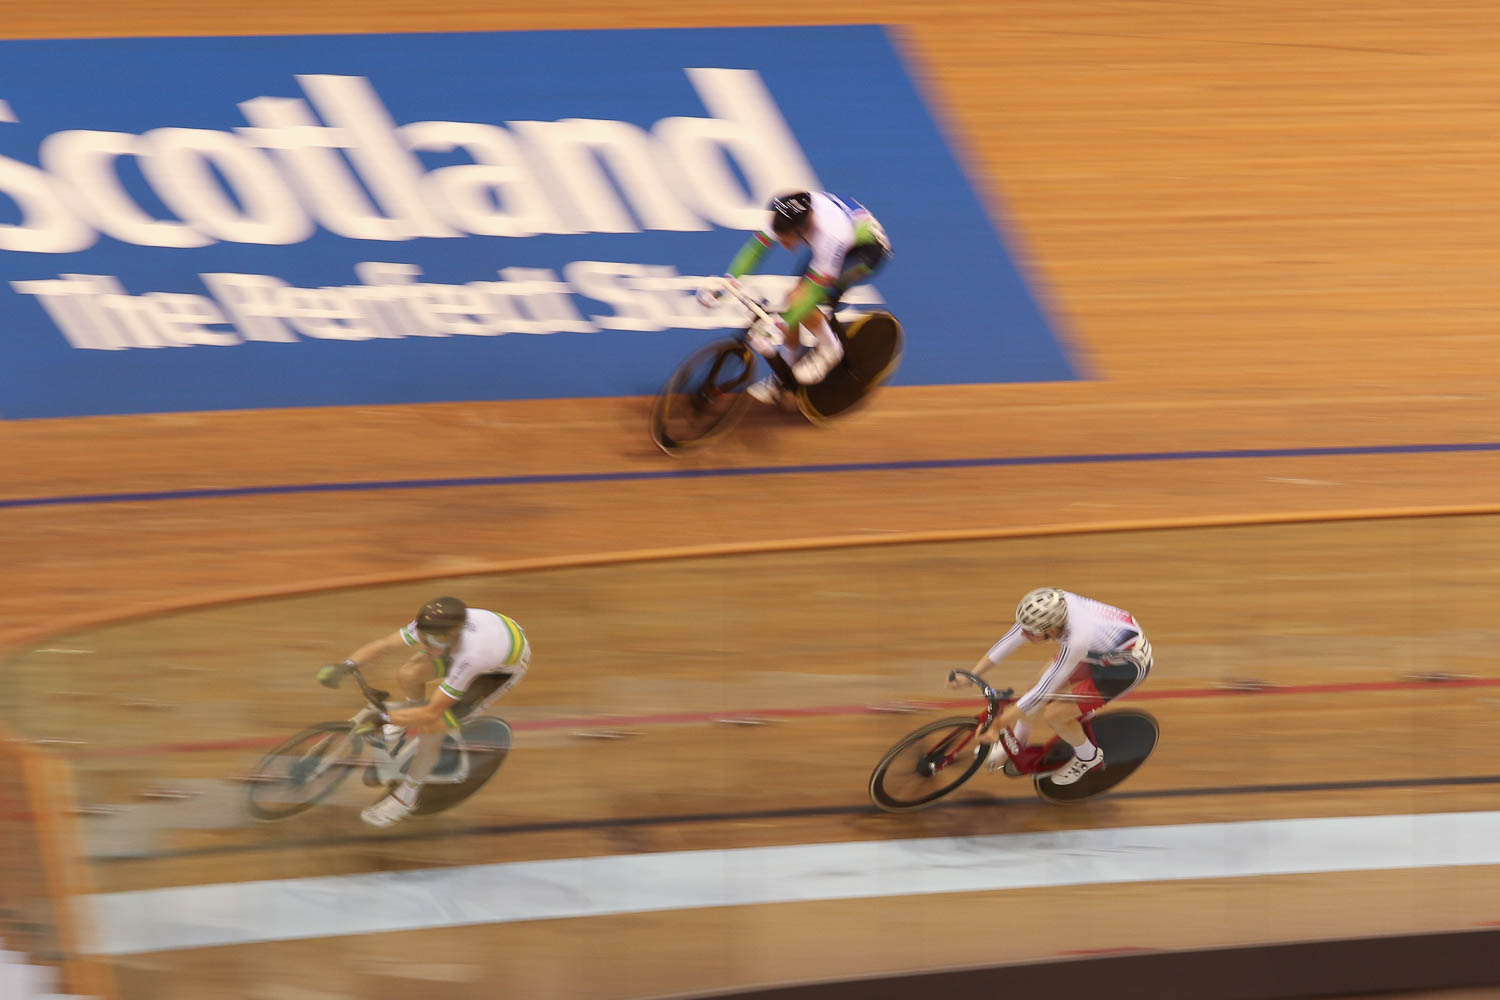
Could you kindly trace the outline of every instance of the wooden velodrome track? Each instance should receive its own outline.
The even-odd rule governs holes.
[[[1493,680],[1499,537],[1496,451],[1425,447],[1493,443],[1496,435],[1500,134],[1500,21],[1487,3],[997,4],[882,2],[792,5],[558,3],[544,13],[374,1],[207,9],[143,0],[46,5],[22,0],[7,7],[7,37],[877,22],[897,24],[980,189],[1003,215],[1092,379],[1071,384],[889,389],[861,415],[821,431],[760,418],[690,465],[701,469],[951,461],[950,467],[670,479],[628,477],[674,467],[648,446],[641,399],[157,416],[0,424],[4,500],[464,476],[628,474],[599,482],[7,506],[0,517],[7,562],[0,645],[11,651],[6,718],[27,735],[89,741],[69,751],[84,802],[139,804],[141,791],[242,772],[253,747],[305,722],[346,713],[347,702],[310,684],[311,669],[397,623],[435,589],[454,589],[525,623],[537,650],[533,674],[503,707],[511,721],[536,724],[492,789],[408,838],[371,838],[344,806],[275,828],[160,826],[138,860],[103,816],[84,819],[99,891],[605,853],[1264,818],[1492,809],[1494,785],[1428,785],[1428,779],[1496,774],[1491,688],[1420,687],[1207,697],[1187,695],[1236,678],[1339,686],[1444,670]],[[637,997],[748,984],[1043,957],[1077,949],[1158,948],[1470,927],[1499,919],[1500,868],[1435,869],[927,896],[580,919],[131,956],[117,966],[122,995],[132,998],[396,996],[439,981],[446,996]],[[1165,743],[1125,796],[1069,811],[1046,807],[1017,782],[976,789],[1004,802],[893,818],[859,810],[867,768],[914,717],[795,710],[946,697],[944,670],[969,664],[999,633],[1018,593],[1051,581],[1137,610],[1158,649],[1151,685]],[[724,555],[716,550],[814,538],[891,538],[1239,521],[1239,526]],[[775,725],[646,724],[619,742],[572,740],[547,720],[773,712]],[[705,547],[698,559],[615,563],[596,556]],[[290,592],[304,596],[172,615],[175,607]],[[1344,791],[1244,793],[1246,786],[1337,781]],[[1318,521],[1367,511],[1468,515]],[[999,910],[1038,919],[992,932]],[[431,525],[463,525],[450,544],[434,544]],[[1025,660],[1003,678],[1025,684],[1038,664]],[[454,579],[502,566],[527,574]]]

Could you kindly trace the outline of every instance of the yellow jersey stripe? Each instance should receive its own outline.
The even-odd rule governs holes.
[[[512,648],[505,665],[513,665],[520,660],[526,641],[521,629],[514,621],[501,613],[499,617],[506,627],[510,635]]]

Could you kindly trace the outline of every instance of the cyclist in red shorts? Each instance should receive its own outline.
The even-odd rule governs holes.
[[[1054,784],[1069,785],[1105,762],[1102,751],[1089,738],[1080,720],[1142,683],[1152,666],[1152,648],[1135,618],[1124,610],[1057,588],[1039,588],[1024,595],[1016,610],[1016,624],[981,658],[971,672],[980,676],[1026,642],[1057,640],[1061,648],[1036,684],[1009,706],[978,737],[982,743],[993,744],[987,764],[992,770],[1004,765],[1007,753],[999,733],[1009,727],[1022,747],[1038,717],[1074,748],[1075,757],[1050,777]],[[959,688],[968,682],[957,677],[948,684]]]

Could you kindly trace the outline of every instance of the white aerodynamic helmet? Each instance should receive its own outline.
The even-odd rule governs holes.
[[[1063,591],[1056,588],[1038,588],[1027,593],[1018,604],[1016,611],[1016,622],[1023,630],[1038,635],[1048,633],[1065,625],[1067,620],[1067,607]]]

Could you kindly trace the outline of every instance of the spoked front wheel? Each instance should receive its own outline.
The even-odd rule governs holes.
[[[973,717],[951,717],[924,726],[902,739],[876,765],[869,782],[869,792],[874,804],[888,812],[903,812],[923,808],[954,791],[980,769],[986,757],[975,752],[978,746],[974,740],[977,723]]]
[[[315,726],[294,736],[264,756],[248,779],[247,808],[251,815],[260,820],[281,820],[300,813],[327,797],[359,766],[364,747],[363,741],[349,721]]]
[[[737,339],[724,339],[701,347],[690,355],[669,378],[656,399],[651,416],[651,434],[658,447],[669,453],[707,441],[729,429],[749,402],[745,389],[750,383],[755,370],[755,355],[747,344]]]

